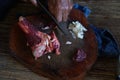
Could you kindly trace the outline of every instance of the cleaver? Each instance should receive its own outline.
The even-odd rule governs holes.
[[[42,8],[50,18],[54,21],[57,26],[57,27],[65,36],[70,35],[69,32],[68,28],[67,30],[68,22],[58,22],[56,19],[49,11],[39,0],[37,0],[37,2],[38,6]]]

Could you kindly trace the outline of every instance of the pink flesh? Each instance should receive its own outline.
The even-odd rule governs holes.
[[[56,54],[59,55],[60,53],[59,48],[60,50],[60,44],[54,32],[53,31],[51,35],[52,39],[53,42],[52,42],[54,49],[55,47]]]
[[[60,44],[54,32],[51,33],[51,35],[49,35],[45,33],[39,31],[35,29],[35,28],[26,18],[22,17],[20,17],[19,20],[18,25],[19,23],[19,26],[25,34],[26,36],[27,42],[30,47],[31,47],[33,54],[35,58],[36,59],[37,59],[43,55],[47,53],[49,53],[53,51],[54,49],[56,53],[58,56],[60,53],[59,48],[60,50]]]
[[[87,56],[85,52],[81,49],[77,49],[79,50],[77,52],[73,58],[74,61],[79,62],[83,61]]]

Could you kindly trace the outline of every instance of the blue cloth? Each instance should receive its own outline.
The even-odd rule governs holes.
[[[115,39],[109,30],[95,27],[94,25],[90,25],[90,26],[93,30],[96,36],[97,41],[98,45],[99,54],[97,55],[102,56],[107,56],[105,55],[110,56],[118,56],[116,55],[120,54],[120,48],[119,48],[117,43]],[[84,6],[86,7],[84,7],[78,4],[74,4],[73,8],[75,8],[81,10],[84,14],[86,18],[90,15],[91,11],[88,7]]]
[[[73,5],[73,9],[74,8],[81,10],[84,14],[86,18],[88,17],[91,12],[91,10],[86,6],[84,6],[84,7],[80,5],[77,3]]]
[[[109,56],[107,55],[112,56],[117,56],[119,53],[120,52],[119,49],[118,45],[116,41],[110,31],[106,29],[98,28],[93,25],[90,25],[90,26],[93,30],[96,36],[97,42],[98,42],[99,56],[107,56],[105,55]]]

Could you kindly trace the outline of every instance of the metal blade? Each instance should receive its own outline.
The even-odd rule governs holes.
[[[37,0],[38,6],[40,6],[51,18],[56,24],[58,26],[58,30],[59,28],[61,32],[65,35],[67,35],[68,32],[65,30],[68,30],[63,28],[65,27],[60,25],[62,24],[59,24],[55,17],[50,13],[42,3],[38,0]]]

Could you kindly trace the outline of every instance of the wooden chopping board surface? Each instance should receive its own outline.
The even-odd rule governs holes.
[[[80,21],[88,30],[89,31],[85,32],[85,36],[83,40],[78,39],[74,40],[70,38],[67,38],[58,31],[56,29],[56,34],[61,44],[61,49],[60,47],[61,55],[58,56],[53,53],[48,54],[43,56],[37,60],[35,60],[29,47],[27,46],[26,45],[26,40],[24,34],[21,30],[17,24],[14,25],[11,31],[10,37],[10,41],[11,55],[17,59],[20,62],[28,68],[39,75],[41,75],[53,80],[57,80],[55,79],[62,80],[82,80],[84,77],[86,73],[91,67],[94,63],[96,59],[97,55],[97,44],[94,33],[93,32],[88,26],[88,23],[82,12],[78,11],[80,10],[73,9],[70,14],[69,17],[70,20],[76,21]],[[38,27],[41,25],[40,22],[45,22],[43,23],[48,24],[54,26],[56,25],[50,23],[54,23],[47,17],[42,15],[42,18],[41,15],[37,15],[35,16],[28,16],[27,19],[33,24],[37,27]],[[80,48],[84,50],[87,55],[86,59],[84,61],[80,62],[76,62],[72,60],[73,56],[76,52],[78,48]],[[67,41],[72,41],[72,45],[69,46],[64,44]],[[48,55],[52,57],[51,58],[49,61],[48,56]],[[44,20],[41,20],[42,19]]]

